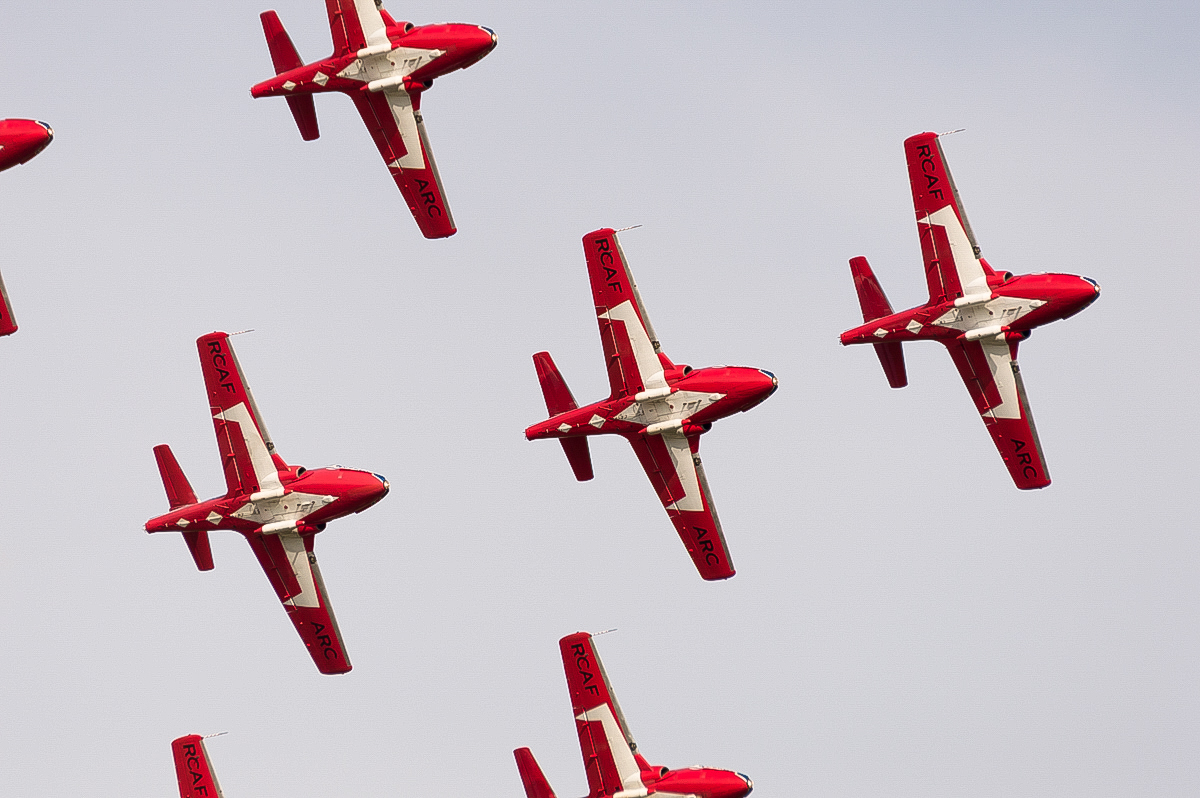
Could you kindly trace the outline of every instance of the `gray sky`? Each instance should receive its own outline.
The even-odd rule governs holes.
[[[8,654],[0,683],[0,794],[166,797],[175,792],[168,740],[185,733],[232,732],[209,745],[227,797],[523,795],[510,750],[529,744],[561,798],[587,792],[555,641],[567,632],[619,628],[598,644],[641,750],[656,764],[725,766],[751,775],[761,796],[1186,796],[1200,791],[1195,424],[1194,284],[1200,70],[1195,3],[832,3],[388,3],[398,20],[479,22],[498,31],[500,47],[473,68],[440,79],[422,105],[459,234],[448,241],[423,240],[350,103],[338,95],[317,98],[322,139],[303,143],[282,100],[251,101],[247,89],[272,73],[254,3],[8,3],[0,25],[1,113],[52,123],[57,139],[37,160],[0,176],[0,263],[22,330],[1,342],[0,581]],[[866,254],[898,309],[925,299],[901,141],[910,134],[966,127],[944,146],[984,254],[998,270],[1083,273],[1103,284],[1101,300],[1076,318],[1036,331],[1020,359],[1054,485],[1038,493],[1015,491],[942,346],[908,346],[910,388],[892,392],[870,351],[838,347],[836,335],[860,320],[846,259]],[[595,481],[577,484],[556,444],[524,442],[522,429],[545,414],[529,354],[549,348],[581,402],[608,391],[579,238],[592,228],[636,225],[621,239],[666,352],[678,363],[759,365],[780,376],[777,395],[705,436],[702,453],[739,575],[727,584],[700,581],[628,446],[616,438],[594,442]],[[247,546],[234,532],[214,535],[215,572],[197,573],[181,540],[140,531],[166,504],[150,447],[167,441],[202,498],[224,491],[193,340],[206,331],[251,329],[234,343],[282,456],[307,467],[338,462],[386,474],[394,490],[377,508],[330,526],[316,546],[355,671],[337,679],[318,675]],[[323,5],[315,0],[282,0],[275,6],[306,60],[331,51]]]

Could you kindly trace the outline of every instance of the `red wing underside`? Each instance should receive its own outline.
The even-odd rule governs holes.
[[[326,0],[327,10],[335,52],[339,55],[349,51],[357,51],[369,45],[378,44],[386,40],[384,22],[373,0]]]
[[[2,278],[0,278],[0,336],[5,336],[14,333],[17,329],[17,325],[14,318],[11,306]]]
[[[699,437],[666,433],[662,435],[643,435],[629,438],[636,454],[702,578],[706,580],[720,580],[732,577],[735,572],[711,498],[698,453]]]
[[[429,239],[452,236],[456,231],[425,130],[419,107],[419,96],[411,96],[397,86],[378,92],[361,92],[353,94],[352,98],[381,155],[424,236]]]
[[[1051,481],[1044,460],[1040,443],[1028,404],[1016,356],[1017,344],[975,341],[948,343],[948,350],[1016,486],[1023,490],[1047,487]]]
[[[248,541],[319,671],[325,674],[338,674],[350,671],[352,667],[345,652],[343,643],[312,548],[312,536],[304,537],[293,534],[247,536]]]
[[[588,233],[583,239],[588,271],[611,388],[614,395],[637,393],[645,389],[647,381],[669,366],[661,355],[661,346],[650,322],[614,231],[606,228]]]
[[[905,150],[913,199],[931,300],[936,301],[987,291],[986,270],[979,259],[979,249],[944,157],[937,134],[923,133],[905,140]]]

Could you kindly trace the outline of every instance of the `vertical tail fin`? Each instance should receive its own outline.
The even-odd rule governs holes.
[[[636,755],[637,749],[592,642],[592,636],[584,631],[560,639],[560,646],[591,795],[613,795],[623,791],[645,789],[640,777],[641,769]]]
[[[883,290],[866,259],[862,257],[856,257],[849,261],[865,323],[893,314],[892,308]],[[901,341],[891,341],[873,344],[891,388],[901,388],[908,385]]]
[[[274,10],[264,11],[260,16],[275,71],[277,75],[300,67],[304,65],[295,47]],[[310,141],[319,138],[319,132],[314,102],[312,93],[286,97],[287,102],[304,141]]]
[[[221,790],[209,763],[202,736],[197,735],[187,735],[171,742],[180,794],[180,798],[224,798]]]
[[[556,798],[554,793],[529,748],[520,748],[513,751],[519,772],[528,798]]]
[[[540,352],[533,355],[534,362],[548,411],[551,417],[577,408],[576,401],[548,352]],[[582,481],[591,480],[594,476],[587,439],[582,437],[560,438],[560,442],[577,480]]]
[[[197,497],[168,445],[164,444],[154,447],[154,452],[169,502],[171,511],[197,503]],[[199,570],[203,571],[212,570],[214,566],[208,536],[206,530],[182,531],[185,541]]]

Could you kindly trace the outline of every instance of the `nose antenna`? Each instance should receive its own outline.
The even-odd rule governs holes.
[[[961,128],[938,134],[940,137],[944,137],[955,134],[955,133],[964,132],[967,128]]]
[[[250,333],[256,331],[252,328],[246,329],[241,331],[230,333],[229,334],[230,337],[234,336],[239,335]]]
[[[619,229],[614,231],[616,233],[623,232],[639,228],[644,226],[640,224],[635,225]]]

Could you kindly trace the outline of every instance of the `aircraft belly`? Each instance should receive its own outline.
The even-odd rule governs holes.
[[[247,503],[231,514],[232,517],[261,524],[283,521],[298,521],[336,500],[329,496],[294,492],[272,499]]]
[[[1039,300],[1002,296],[982,304],[959,308],[952,308],[931,322],[931,324],[964,332],[994,325],[1010,325],[1018,319],[1028,314],[1045,303]]]
[[[644,426],[665,421],[686,419],[723,398],[724,394],[688,391],[679,391],[666,397],[642,402],[635,402],[614,417],[615,419]]]

